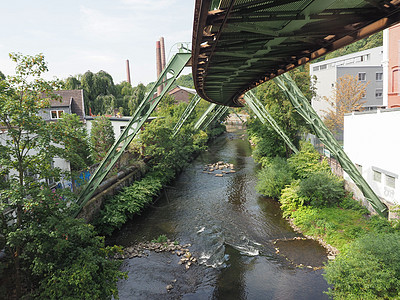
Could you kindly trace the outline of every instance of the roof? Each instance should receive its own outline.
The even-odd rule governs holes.
[[[263,0],[223,0],[219,1],[207,0],[196,0],[194,18],[192,48],[192,70],[195,87],[199,96],[210,102],[231,106],[241,106],[238,98],[244,93],[254,87],[296,67],[400,22],[400,0],[394,0]]]
[[[71,107],[71,112],[76,114],[82,119],[84,119],[85,115],[84,110],[84,105],[83,90],[81,89],[79,90],[65,90],[55,91],[55,94],[61,96],[61,100],[51,100],[50,102],[50,106],[51,108],[62,107]]]
[[[183,90],[187,92],[192,94],[196,94],[196,90],[191,88],[180,86],[176,86],[175,88],[170,91],[169,90],[169,94],[172,94],[180,90]]]

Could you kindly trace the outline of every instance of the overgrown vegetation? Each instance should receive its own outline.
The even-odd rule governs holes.
[[[336,259],[326,264],[325,273],[326,280],[333,286],[327,293],[335,299],[398,299],[400,295],[400,270],[399,266],[400,248],[398,225],[376,216],[371,216],[368,210],[353,199],[351,193],[346,192],[343,187],[343,179],[332,174],[326,161],[322,160],[311,144],[301,142],[299,154],[293,154],[283,147],[283,143],[271,129],[257,121],[251,120],[248,124],[248,131],[252,141],[255,145],[253,156],[261,165],[261,169],[258,174],[257,190],[261,193],[279,200],[284,217],[288,219],[305,234],[320,239],[337,248],[340,252]],[[275,94],[265,89],[257,89],[265,92],[263,99],[266,108],[270,109],[275,101]],[[297,124],[291,119],[293,115],[286,115],[289,119],[288,124]],[[301,132],[301,127],[297,127],[296,133]],[[285,129],[290,134],[290,128]]]
[[[51,190],[48,184],[51,178],[56,181],[71,174],[63,174],[60,169],[52,166],[54,156],[69,158],[75,163],[85,162],[89,157],[87,144],[80,145],[79,141],[85,133],[73,118],[67,118],[55,126],[46,122],[40,115],[40,111],[49,107],[49,99],[58,99],[53,90],[59,88],[59,81],[44,81],[40,75],[48,70],[43,55],[25,56],[18,54],[10,54],[11,59],[16,63],[16,75],[0,81],[0,125],[3,129],[0,134],[0,169],[1,173],[0,206],[0,245],[4,247],[6,256],[1,263],[1,271],[2,283],[7,282],[6,289],[1,292],[4,298],[69,299],[108,299],[113,295],[117,297],[116,281],[125,275],[118,270],[119,263],[108,259],[118,248],[105,247],[103,238],[98,237],[93,227],[69,216],[75,205],[67,205],[68,200],[73,200],[73,195],[65,189]],[[60,135],[62,131],[70,134]]]
[[[143,156],[151,158],[148,164],[149,171],[142,179],[133,183],[133,185],[126,187],[117,195],[107,200],[105,204],[104,208],[96,219],[94,223],[97,229],[103,234],[111,234],[114,230],[119,228],[130,219],[141,212],[160,192],[163,186],[172,180],[188,163],[196,153],[206,148],[206,144],[209,139],[223,132],[225,127],[217,122],[211,128],[205,131],[195,132],[193,129],[193,123],[205,109],[206,103],[200,104],[195,114],[187,120],[187,125],[184,125],[175,137],[171,138],[173,132],[172,129],[182,114],[187,104],[185,103],[175,104],[173,98],[167,96],[160,104],[157,113],[158,118],[147,125],[140,135],[135,144],[142,146]]]

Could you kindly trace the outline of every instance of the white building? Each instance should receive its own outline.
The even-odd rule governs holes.
[[[383,86],[382,76],[379,80],[377,73],[382,73],[383,47],[374,48],[354,53],[311,64],[310,65],[310,77],[316,77],[315,87],[317,96],[312,99],[312,106],[321,118],[330,107],[329,102],[325,99],[332,96],[332,90],[338,78],[346,74],[348,74],[353,76],[363,72],[366,76],[361,79],[371,82],[367,88],[366,103],[366,107],[381,107],[383,104],[382,90]],[[377,88],[381,90],[380,96],[376,97]]]
[[[345,115],[344,120],[344,149],[353,163],[355,163],[368,183],[378,196],[393,204],[400,205],[400,184],[399,180],[400,168],[400,160],[398,156],[398,152],[400,148],[400,136],[397,130],[400,126],[400,108],[392,108],[366,112],[355,112]],[[345,179],[351,181],[351,180],[345,173]]]

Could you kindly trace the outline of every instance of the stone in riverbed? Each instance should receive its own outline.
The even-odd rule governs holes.
[[[215,177],[223,177],[223,174],[215,174]]]

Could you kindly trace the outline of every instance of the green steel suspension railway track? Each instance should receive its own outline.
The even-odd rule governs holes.
[[[226,112],[229,107],[239,107],[243,105],[239,100],[243,97],[244,102],[253,110],[263,123],[269,123],[293,152],[298,151],[283,131],[250,90],[260,84],[269,80],[273,80],[324,144],[338,159],[342,167],[357,185],[377,213],[384,217],[388,216],[388,210],[364,179],[330,132],[325,126],[311,106],[309,101],[286,72],[319,57],[400,22],[400,0],[302,0],[296,1],[280,0],[196,0],[194,14],[192,50],[181,47],[180,51],[172,57],[152,88],[134,114],[130,122],[83,189],[78,198],[79,207],[75,216],[95,193],[97,188],[155,108],[185,66],[191,65],[197,96],[192,100],[174,128],[173,138],[191,113],[201,98],[212,103],[195,124],[195,129],[204,129]],[[165,87],[159,96],[154,96],[159,86]]]

